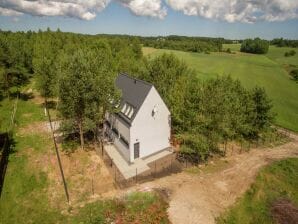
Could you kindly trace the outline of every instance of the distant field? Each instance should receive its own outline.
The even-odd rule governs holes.
[[[298,102],[297,98],[298,94],[298,84],[291,80],[285,68],[286,68],[288,64],[298,65],[298,49],[296,56],[285,58],[283,54],[291,48],[284,48],[270,47],[269,53],[266,55],[257,55],[242,53],[239,52],[240,46],[239,44],[231,44],[229,45],[224,45],[224,49],[230,47],[232,51],[238,51],[233,54],[221,53],[213,53],[209,54],[199,53],[194,53],[161,49],[143,48],[144,55],[151,57],[154,57],[163,53],[173,53],[186,62],[191,68],[195,70],[201,79],[207,79],[221,75],[229,75],[232,77],[241,81],[245,87],[252,88],[256,86],[260,86],[264,87],[272,100],[274,105],[274,110],[277,114],[276,120],[276,124],[295,131],[298,132]]]

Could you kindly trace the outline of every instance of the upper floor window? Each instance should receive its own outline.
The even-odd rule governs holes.
[[[156,105],[155,105],[153,109],[152,108],[152,113],[151,113],[153,118],[156,118],[157,117],[158,109]]]

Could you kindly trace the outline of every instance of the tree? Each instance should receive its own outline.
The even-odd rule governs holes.
[[[18,91],[19,87],[27,83],[30,75],[29,74],[31,71],[31,67],[30,62],[32,54],[30,45],[29,38],[20,33],[0,33],[0,62],[1,70],[0,75],[2,90],[4,96],[9,97],[11,92]]]
[[[58,80],[56,64],[57,63],[58,53],[62,46],[59,45],[57,39],[53,36],[51,30],[50,32],[49,28],[47,32],[42,32],[37,35],[34,47],[33,69],[37,79],[37,86],[40,93],[46,100],[51,97],[57,96],[57,88]]]
[[[265,54],[268,52],[269,48],[269,42],[265,40],[263,40],[259,38],[254,38],[256,39],[247,39],[242,42],[240,50],[242,52],[244,52],[256,54]]]
[[[298,82],[298,69],[295,69],[291,71],[290,74],[296,82],[297,80]]]
[[[192,70],[190,70],[184,62],[180,61],[177,57],[172,54],[164,54],[157,57],[147,63],[147,72],[140,78],[146,80],[151,83],[153,83],[169,108],[172,113],[172,122],[174,131],[182,130],[185,123],[184,109],[184,105],[186,101],[186,94],[191,88],[190,86],[192,81],[194,81],[192,77],[195,77]]]
[[[113,109],[113,104],[110,102],[116,102],[119,96],[119,94],[115,86],[115,75],[113,62],[111,52],[109,46],[104,42],[99,42],[89,47],[84,47],[77,50],[71,55],[67,55],[61,73],[61,80],[59,84],[59,90],[60,104],[59,109],[63,117],[68,122],[72,122],[73,128],[79,132],[80,136],[81,147],[84,148],[84,132],[92,130],[91,131],[95,132],[96,127],[99,122],[103,122],[105,111]]]
[[[255,128],[254,134],[257,135],[257,133],[266,129],[270,126],[274,118],[274,114],[271,112],[272,106],[272,104],[270,100],[269,100],[264,88],[256,87],[252,90],[252,97],[254,104],[254,111],[256,115],[255,119],[253,121],[253,125]]]

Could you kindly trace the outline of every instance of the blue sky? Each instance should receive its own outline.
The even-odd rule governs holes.
[[[229,22],[219,18],[205,18],[204,15],[189,15],[181,10],[175,10],[171,7],[167,7],[167,15],[162,19],[146,15],[139,15],[134,11],[115,2],[111,2],[101,11],[96,12],[95,18],[88,20],[81,19],[71,16],[51,16],[35,15],[23,12],[19,15],[0,16],[0,28],[3,30],[22,31],[44,29],[49,27],[55,31],[58,27],[63,31],[67,31],[79,33],[98,34],[98,33],[121,34],[126,34],[148,36],[165,35],[169,35],[173,34],[177,35],[198,36],[223,37],[233,39],[238,39],[252,37],[259,37],[267,39],[271,39],[277,37],[281,37],[293,39],[298,39],[298,18],[290,18],[283,21],[274,21],[258,20],[253,23],[247,23],[240,21]]]

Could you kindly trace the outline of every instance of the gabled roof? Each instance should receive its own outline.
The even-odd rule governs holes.
[[[122,113],[120,112],[119,114],[126,122],[131,123],[134,119],[136,115],[141,107],[147,96],[153,86],[153,85],[149,83],[142,80],[136,79],[128,76],[127,74],[122,73],[120,74],[119,74],[116,80],[116,86],[121,90],[122,94],[122,96],[120,106],[120,110],[122,110],[125,105],[129,105],[128,106],[133,108],[133,114],[130,116],[126,116]]]

